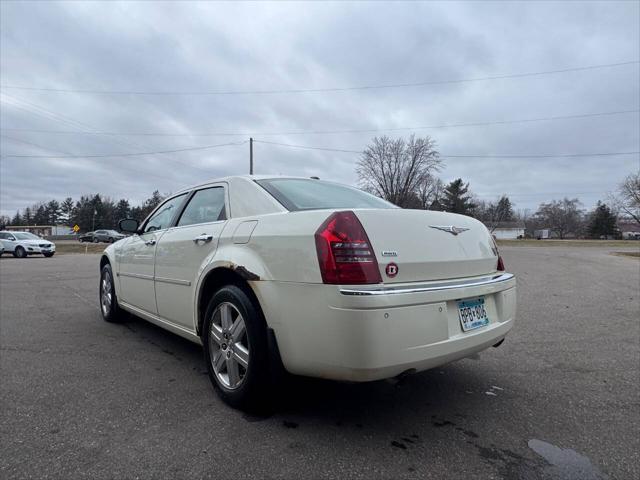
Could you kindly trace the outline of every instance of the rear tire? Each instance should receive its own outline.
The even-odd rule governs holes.
[[[100,310],[104,320],[111,323],[121,323],[125,318],[125,313],[118,305],[111,265],[107,263],[102,268],[101,273],[99,291]]]
[[[109,238],[109,243],[114,243],[114,239],[113,238]]]
[[[27,253],[25,249],[23,247],[19,246],[17,247],[16,247],[13,253],[14,257],[19,258],[25,258],[27,257]]]
[[[232,407],[254,412],[264,412],[271,409],[273,398],[270,394],[270,374],[266,323],[259,309],[242,289],[233,285],[228,285],[217,291],[211,300],[206,310],[202,333],[202,341],[210,380],[221,398]]]
[[[94,238],[93,241],[93,243],[97,243],[95,244],[99,243],[99,239],[98,238]]]

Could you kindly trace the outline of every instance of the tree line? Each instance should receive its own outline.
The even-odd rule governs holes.
[[[71,227],[77,224],[82,232],[100,229],[117,229],[119,220],[126,218],[134,218],[143,219],[165,198],[156,190],[145,200],[139,205],[132,207],[127,199],[122,199],[115,201],[98,193],[81,196],[76,202],[70,196],[61,201],[53,200],[36,204],[16,212],[15,216],[11,218],[4,216],[0,219],[0,224],[5,225],[25,226],[30,225],[65,225]]]
[[[437,176],[445,164],[436,149],[436,142],[429,135],[421,138],[412,135],[407,138],[374,137],[357,162],[357,172],[361,188],[403,208],[438,210],[472,216],[483,222],[491,231],[507,222],[517,222],[524,226],[528,235],[539,229],[548,228],[560,238],[568,236],[599,238],[620,236],[617,225],[619,217],[640,223],[640,172],[627,175],[616,193],[587,213],[578,198],[555,200],[541,204],[533,214],[528,210],[516,210],[510,198],[505,194],[495,201],[480,200],[471,190],[470,184],[459,177],[446,184]],[[69,197],[61,201],[55,200],[34,205],[16,213],[13,218],[0,217],[0,225],[78,225],[82,232],[97,229],[115,229],[119,220],[128,217],[143,219],[165,198],[155,190],[150,197],[137,206],[131,206],[126,198],[115,201],[100,194],[83,195],[76,201]]]
[[[413,135],[406,138],[375,137],[362,153],[357,165],[357,172],[361,188],[403,208],[414,208],[445,211],[476,217],[492,230],[508,222],[518,222],[524,227],[528,235],[533,235],[535,230],[550,229],[559,239],[568,236],[597,238],[606,237],[617,237],[621,234],[617,227],[619,217],[640,223],[640,172],[628,175],[620,185],[617,194],[611,195],[607,202],[599,201],[593,210],[585,212],[578,198],[565,198],[540,204],[534,214],[527,210],[515,211],[513,202],[506,194],[495,201],[479,200],[472,192],[469,183],[460,178],[446,184],[437,176],[444,164],[437,150],[435,141],[430,137],[417,138]]]

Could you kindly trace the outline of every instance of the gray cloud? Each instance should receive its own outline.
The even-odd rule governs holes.
[[[638,2],[422,3],[97,3],[1,2],[0,83],[66,89],[145,91],[226,91],[342,87],[480,77],[636,60],[640,59],[640,14]],[[529,118],[640,109],[639,66],[635,65],[543,76],[394,89],[270,95],[158,96],[82,94],[2,89],[1,128],[10,129],[182,133],[368,129]],[[0,159],[0,209],[5,215],[38,201],[97,192],[138,203],[156,189],[167,192],[220,175],[247,173],[248,145],[141,157],[87,159]],[[445,182],[459,176],[470,182],[473,191],[487,199],[508,192],[518,208],[535,208],[542,200],[577,195],[589,208],[629,172],[640,168],[638,155],[621,157],[541,159],[448,159],[441,174]],[[420,130],[415,133],[434,136],[442,154],[514,154],[640,151],[640,115],[633,114],[505,125]],[[247,140],[239,137],[150,137],[39,133],[2,130],[1,154],[41,155],[152,151]],[[314,175],[354,184],[356,154],[291,149],[256,143],[256,173]],[[360,151],[373,135],[369,133],[268,136],[264,140]]]

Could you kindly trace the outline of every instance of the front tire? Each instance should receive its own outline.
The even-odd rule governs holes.
[[[43,253],[44,257],[45,257],[49,258],[53,256],[55,254],[52,252],[48,253]]]
[[[19,246],[17,247],[16,247],[13,253],[14,257],[19,258],[25,258],[27,257],[27,253],[25,249],[23,247]]]
[[[102,268],[101,273],[99,291],[100,309],[103,319],[108,322],[113,323],[118,323],[123,321],[125,317],[124,312],[118,305],[111,265],[107,263]]]
[[[269,394],[270,379],[266,323],[260,311],[242,289],[236,286],[230,285],[219,289],[211,300],[206,311],[202,334],[202,341],[210,379],[214,387],[225,402],[233,407],[251,411],[263,411],[270,408],[272,398]]]
[[[93,241],[93,243],[97,243],[95,244],[99,243],[99,239],[98,238],[94,238]]]

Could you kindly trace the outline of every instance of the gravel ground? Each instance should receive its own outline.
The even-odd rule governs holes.
[[[70,255],[20,260],[9,257],[0,258],[0,478],[351,478],[395,478],[640,479],[640,291],[640,263],[636,258],[612,256],[606,248],[502,247],[508,270],[518,275],[519,314],[516,325],[501,348],[402,380],[356,385],[296,378],[287,389],[287,401],[270,417],[252,417],[226,407],[215,395],[206,374],[200,347],[136,318],[122,325],[109,325],[100,319],[97,296],[98,255]]]

